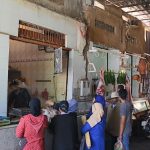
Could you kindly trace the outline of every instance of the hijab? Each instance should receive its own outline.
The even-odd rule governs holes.
[[[94,103],[98,103],[102,104],[103,107],[105,107],[105,97],[101,95],[97,95],[96,94]]]
[[[69,103],[68,102],[64,100],[63,102],[62,100],[59,104],[59,109],[64,112],[67,113],[69,108]]]
[[[68,113],[69,111],[69,113],[72,112],[77,112],[78,106],[78,104],[76,100],[74,99],[70,99],[69,101],[68,99],[69,107]]]
[[[36,117],[40,115],[41,113],[41,103],[39,99],[38,98],[35,98],[31,99],[31,100],[29,104],[31,112],[32,115]]]

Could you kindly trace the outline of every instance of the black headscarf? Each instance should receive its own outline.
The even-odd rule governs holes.
[[[35,98],[31,99],[31,100],[29,104],[31,110],[31,114],[34,116],[39,116],[41,113],[41,103],[39,99],[38,98]]]
[[[69,108],[69,103],[66,101],[61,101],[59,104],[59,110],[60,108],[63,112],[67,113]]]

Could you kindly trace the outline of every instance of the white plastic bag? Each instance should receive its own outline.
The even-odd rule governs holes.
[[[115,143],[114,148],[114,150],[125,150],[123,146],[123,143],[119,140]]]

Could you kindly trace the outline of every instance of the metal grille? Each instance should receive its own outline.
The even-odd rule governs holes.
[[[19,31],[18,36],[19,38],[23,38],[31,41],[35,41],[39,42],[40,45],[41,43],[49,45],[53,47],[65,47],[65,35],[61,33],[51,30],[45,28],[29,23],[22,21],[20,21],[19,24]]]

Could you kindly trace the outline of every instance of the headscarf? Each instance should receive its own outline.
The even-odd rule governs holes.
[[[95,101],[96,103],[100,103],[105,100],[104,96],[98,95],[95,96]]]
[[[101,95],[97,95],[96,94],[94,103],[98,103],[102,104],[103,107],[105,107],[105,97]]]
[[[59,109],[64,112],[67,113],[69,108],[69,103],[68,102],[64,100],[63,102],[62,100],[59,104]]]
[[[69,101],[68,99],[69,107],[68,113],[69,111],[69,113],[72,112],[77,112],[78,106],[78,104],[76,100],[74,99],[70,99]]]
[[[38,116],[41,114],[41,103],[39,99],[38,98],[35,98],[31,99],[31,100],[29,104],[31,112],[32,115],[37,117]]]

